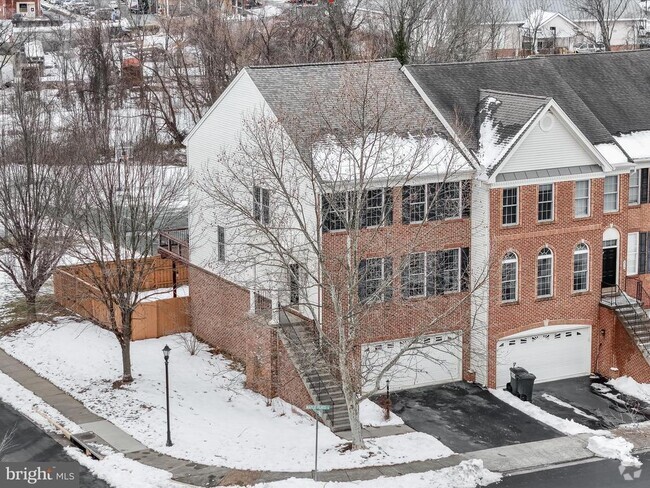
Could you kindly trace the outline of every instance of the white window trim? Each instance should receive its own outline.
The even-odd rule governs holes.
[[[518,255],[511,251],[505,255],[512,254],[515,258],[502,259],[501,266],[501,272],[502,270],[501,279],[501,303],[510,303],[517,302],[518,298],[518,291],[519,279],[518,272],[519,274],[518,259]],[[516,264],[515,265],[514,291],[515,290],[514,298],[505,300],[503,298],[503,266],[506,264],[510,264],[512,263]]]
[[[461,280],[462,276],[461,267],[462,269],[461,262],[461,252],[462,252],[461,248],[451,248],[449,249],[442,249],[441,251],[445,252],[452,251],[456,251],[456,260],[457,266],[456,270],[457,272],[456,283],[457,285],[455,289],[451,290],[444,290],[442,294],[450,294],[457,293],[461,291]]]
[[[408,295],[407,299],[427,297],[427,281],[428,257],[429,253],[425,252],[417,252],[415,253],[411,253],[408,255],[409,277],[410,281],[410,262],[411,256],[418,255],[423,255],[423,269],[422,273],[423,279],[423,293],[416,295]]]
[[[587,248],[578,250],[577,248],[580,244],[575,247],[574,246],[573,257],[572,289],[573,293],[581,293],[589,291],[590,287],[590,247],[582,242]],[[575,271],[575,259],[578,254],[587,254],[586,269],[586,278],[585,280],[586,288],[578,290],[574,289]]]
[[[574,187],[574,218],[589,218],[591,215],[591,180],[576,180]],[[586,198],[587,202],[587,214],[583,215],[577,215],[577,208],[576,204],[579,199],[584,201],[585,197],[577,197],[577,183],[582,182],[587,182],[587,194]]]
[[[553,296],[554,288],[553,284],[554,276],[554,255],[553,251],[549,248],[550,254],[548,255],[542,255],[538,253],[536,264],[536,280],[535,284],[536,288],[536,298],[548,298]],[[543,295],[538,295],[539,289],[539,261],[549,259],[550,259],[551,263],[550,270],[550,279],[549,294]]]
[[[627,276],[636,275],[638,274],[639,256],[639,232],[628,233],[627,250],[627,259],[626,272]]]
[[[630,182],[628,198],[628,205],[640,205],[641,199],[641,172],[637,169],[636,169],[630,173]],[[634,187],[636,190],[636,193],[634,201],[630,200],[630,196]],[[633,174],[638,178],[636,186],[631,185]]]
[[[503,227],[515,226],[519,224],[519,219],[520,197],[520,187],[508,187],[503,188],[501,198],[501,223]],[[514,189],[516,190],[516,194],[515,217],[515,222],[511,223],[504,223],[503,220],[505,214],[504,211],[505,206],[503,203],[503,191]]]
[[[604,183],[603,202],[603,213],[614,213],[619,211],[620,205],[620,179],[619,175],[611,175],[605,177]],[[616,189],[615,193],[608,193],[605,191],[606,183],[607,178],[616,178]],[[614,209],[609,210],[605,208],[606,199],[605,197],[612,194],[616,194],[616,205]]]
[[[436,221],[457,220],[463,218],[463,210],[465,203],[463,199],[463,186],[462,184],[464,180],[459,181],[445,181],[434,183],[424,183],[420,185],[406,185],[410,188],[417,187],[424,187],[424,220],[410,220],[410,214],[409,217],[409,224],[420,224],[429,221]],[[458,214],[454,216],[446,217],[444,219],[434,220],[429,220],[429,209],[431,204],[429,196],[430,195],[429,186],[433,184],[438,184],[443,185],[448,184],[456,184],[458,187],[458,198],[453,200],[458,200]],[[412,202],[409,202],[409,213],[412,205],[416,204]],[[439,195],[442,190],[442,186],[438,190],[437,194]],[[419,201],[417,205],[421,204]]]
[[[553,183],[546,184],[541,184],[537,186],[537,196],[538,194],[537,203],[538,203],[537,208],[537,221],[543,223],[552,222],[555,220],[554,215],[555,205],[554,207],[555,193],[555,187]],[[551,190],[551,213],[550,211],[551,217],[548,219],[539,219],[539,208],[540,202],[539,198],[540,186],[546,186],[550,184]]]

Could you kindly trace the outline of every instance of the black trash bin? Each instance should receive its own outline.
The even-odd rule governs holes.
[[[536,377],[534,374],[528,372],[524,372],[517,375],[517,388],[516,393],[519,398],[524,401],[532,402],[533,388]]]
[[[520,367],[516,367],[514,366],[510,368],[510,383],[506,384],[506,389],[512,393],[517,394],[517,379],[518,375],[523,373],[527,373],[527,369]]]

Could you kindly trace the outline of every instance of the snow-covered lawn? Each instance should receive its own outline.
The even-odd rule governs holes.
[[[385,419],[385,409],[374,402],[367,399],[360,402],[359,409],[360,422],[365,426],[377,427],[386,426],[395,426],[404,425],[403,419],[391,412],[388,420]]]
[[[610,381],[607,383],[612,386],[617,390],[627,396],[631,396],[649,404],[650,404],[650,384],[642,384],[637,382],[632,378],[628,376],[624,376]]]
[[[55,324],[34,324],[13,335],[0,338],[0,346],[85,404],[89,409],[113,422],[148,447],[178,457],[201,463],[244,469],[310,471],[313,465],[314,422],[311,417],[277,400],[269,407],[265,398],[244,388],[245,376],[231,368],[231,363],[222,357],[203,351],[193,357],[183,348],[181,338],[177,336],[132,342],[132,352],[134,383],[115,390],[111,384],[121,376],[121,357],[118,343],[112,334],[88,322],[67,318],[57,320]],[[414,433],[368,440],[368,450],[341,453],[338,448],[345,442],[322,425],[320,436],[319,468],[324,470],[396,463],[439,458],[449,456],[453,452],[430,435]],[[165,447],[166,438],[164,365],[162,351],[165,344],[172,346],[170,365],[172,447]]]
[[[589,433],[590,434],[605,434],[606,431],[599,431],[591,429],[570,419],[563,419],[547,412],[535,405],[529,402],[524,402],[509,392],[501,389],[491,389],[490,392],[500,400],[543,423],[548,425],[567,435],[573,435]]]

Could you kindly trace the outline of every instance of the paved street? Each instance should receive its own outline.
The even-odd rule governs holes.
[[[1,460],[6,462],[21,461],[31,462],[49,461],[76,462],[67,455],[61,445],[8,405],[0,401],[0,436],[4,436],[5,432],[15,428],[15,432],[7,452]],[[90,474],[86,468],[80,465],[80,486],[86,488],[110,488],[108,484]]]
[[[498,488],[600,488],[623,488],[646,487],[650,486],[650,452],[638,456],[643,465],[640,469],[634,468],[625,468],[621,474],[619,461],[608,460],[596,461],[526,474],[506,477],[498,484]]]

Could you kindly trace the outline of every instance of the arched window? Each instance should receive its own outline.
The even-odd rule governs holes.
[[[502,261],[502,302],[512,302],[517,300],[517,295],[518,263],[518,259],[516,254],[512,252],[507,252]]]
[[[537,298],[549,297],[553,295],[553,254],[551,250],[545,247],[539,253],[537,259]]]
[[[588,291],[588,286],[589,255],[589,249],[587,245],[583,243],[579,243],[574,249],[573,262],[573,291],[575,292]]]

